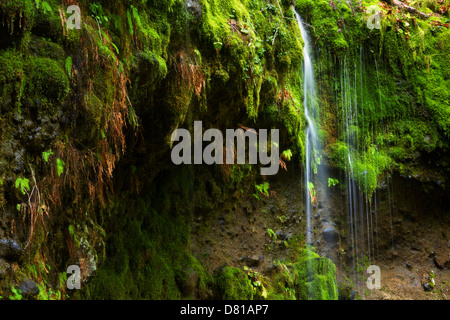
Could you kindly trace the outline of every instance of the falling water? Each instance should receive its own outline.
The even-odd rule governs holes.
[[[313,196],[315,192],[313,180],[314,173],[317,172],[317,166],[315,161],[316,153],[318,149],[317,135],[314,123],[313,118],[316,113],[317,101],[313,67],[310,52],[310,46],[309,37],[304,27],[303,21],[299,15],[295,13],[304,43],[303,54],[303,73],[304,99],[303,103],[304,107],[304,113],[307,120],[307,127],[305,131],[305,137],[306,141],[305,146],[305,181],[306,217],[307,228],[306,235],[307,244],[312,244],[314,232],[311,224]]]
[[[307,125],[305,133],[306,144],[305,149],[305,186],[306,198],[307,232],[307,243],[311,244],[313,240],[312,238],[313,234],[311,223],[312,208],[313,180],[314,169],[313,171],[315,153],[317,142],[317,136],[314,123],[311,117],[314,112],[317,103],[313,67],[310,55],[310,49],[309,38],[302,21],[301,17],[296,13],[297,20],[304,43],[303,54],[303,72],[304,99],[303,103],[304,107],[304,113],[307,120]]]

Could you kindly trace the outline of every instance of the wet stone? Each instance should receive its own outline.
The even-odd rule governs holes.
[[[28,279],[24,281],[17,287],[21,290],[21,293],[24,298],[25,297],[35,296],[39,294],[39,289],[35,282],[29,279]]]
[[[330,243],[334,243],[337,242],[338,238],[338,234],[337,230],[333,227],[327,227],[329,228],[325,228],[322,233],[325,240]]]
[[[0,258],[5,258],[6,260],[13,261],[18,261],[22,253],[21,247],[20,246],[15,240],[3,238],[4,239],[0,239]]]

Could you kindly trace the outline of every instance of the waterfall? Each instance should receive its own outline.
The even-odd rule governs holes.
[[[313,66],[311,57],[309,37],[304,27],[304,24],[300,16],[294,11],[301,33],[302,38],[304,42],[303,53],[303,83],[304,99],[303,104],[305,117],[307,121],[307,126],[305,130],[305,168],[304,175],[306,207],[306,223],[307,227],[306,234],[306,243],[313,246],[314,240],[314,230],[312,224],[312,215],[313,204],[316,200],[315,199],[316,192],[314,184],[314,174],[317,174],[318,166],[316,158],[318,150],[318,144],[317,133],[314,122],[314,117],[317,113],[317,99],[314,75]],[[311,273],[311,261],[308,266]]]

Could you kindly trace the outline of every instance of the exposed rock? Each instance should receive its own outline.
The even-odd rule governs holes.
[[[432,286],[428,283],[425,283],[423,284],[424,290],[428,292],[433,290]]]
[[[336,243],[338,240],[338,234],[337,230],[333,227],[328,227],[324,229],[322,233],[325,240],[330,243]]]
[[[202,16],[202,8],[198,1],[194,0],[187,0],[185,4],[187,10],[196,18],[201,18]]]
[[[261,261],[259,258],[260,257],[253,256],[249,256],[245,258],[244,259],[245,264],[249,267],[256,267],[260,265]]]
[[[18,287],[21,291],[22,296],[26,298],[32,297],[38,295],[40,291],[38,287],[35,282],[29,279],[28,279],[20,283]]]
[[[0,259],[0,279],[1,279],[5,277],[7,272],[10,267],[10,264],[6,261],[4,259]]]
[[[436,265],[437,266],[442,269],[450,264],[450,254],[444,250],[439,250],[441,251],[437,251],[434,256],[434,261]]]
[[[281,270],[281,269],[280,265],[271,263],[273,264],[269,264],[263,271],[264,274],[268,276],[272,275],[276,273]]]
[[[21,247],[15,240],[3,238],[4,239],[0,239],[0,258],[3,258],[10,261],[17,261],[19,260],[22,253]]]

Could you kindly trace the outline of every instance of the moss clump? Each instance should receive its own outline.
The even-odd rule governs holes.
[[[297,300],[338,300],[338,293],[336,277],[336,268],[333,262],[328,258],[320,257],[314,252],[306,248],[301,255],[300,261],[294,264],[294,282]]]
[[[69,81],[66,73],[62,66],[52,59],[44,58],[38,58],[30,57],[26,70],[27,70],[27,83],[25,89],[25,93],[27,97],[32,97],[38,95],[42,97],[46,97],[49,101],[61,101],[69,94]]]
[[[219,299],[228,300],[249,300],[253,299],[254,291],[253,287],[250,280],[247,276],[242,270],[232,267],[226,266],[215,271],[213,276],[214,278],[214,283],[215,291]]]

